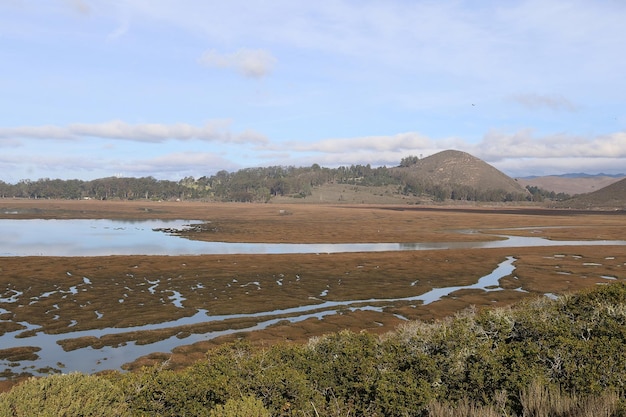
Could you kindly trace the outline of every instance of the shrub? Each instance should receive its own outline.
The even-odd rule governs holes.
[[[262,401],[252,396],[245,396],[240,399],[230,399],[223,405],[217,405],[209,414],[210,417],[270,417],[270,413],[264,406]]]
[[[382,338],[365,332],[343,331],[313,339],[306,345],[278,344],[264,349],[242,342],[222,345],[209,352],[206,359],[178,372],[157,367],[135,373],[92,376],[73,374],[29,380],[0,397],[0,416],[105,416],[127,416],[131,410],[135,415],[228,417],[247,416],[344,416],[351,415],[399,417],[404,416],[496,416],[626,416],[626,364],[623,351],[626,345],[626,284],[620,283],[554,300],[542,298],[511,308],[464,312],[442,321],[430,323],[410,322]]]
[[[7,393],[0,394],[0,416],[24,417],[37,416],[43,417],[106,416],[130,416],[123,394],[119,388],[104,378],[76,373],[62,375],[55,375],[42,378],[31,378],[15,387]]]
[[[144,415],[172,416],[208,416],[210,411],[217,404],[225,403],[229,396],[229,385],[236,381],[230,375],[220,372],[219,368],[209,367],[203,361],[191,367],[180,371],[167,370],[156,367],[145,369],[141,372],[125,374],[121,377],[120,382],[126,394],[129,405],[136,412],[147,413]]]

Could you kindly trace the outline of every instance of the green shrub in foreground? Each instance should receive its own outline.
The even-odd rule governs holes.
[[[42,378],[32,378],[14,387],[10,392],[0,394],[0,416],[5,417],[73,417],[77,416],[92,417],[100,416],[105,417],[117,416],[122,417],[130,416],[127,405],[124,401],[124,395],[119,387],[100,377],[75,373],[64,375],[55,375]]]
[[[463,417],[495,415],[522,416],[624,416],[626,385],[626,283],[617,283],[553,300],[541,298],[511,308],[464,312],[448,319],[432,323],[410,322],[384,337],[344,331],[312,339],[307,346],[280,344],[261,349],[242,342],[223,345],[208,352],[207,358],[177,372],[156,367],[139,372],[98,377],[73,374],[31,380],[0,396],[0,416],[44,415],[126,416],[129,409],[136,416],[203,416],[207,417],[268,416],[382,416],[389,417],[454,415]]]
[[[270,413],[264,406],[262,401],[251,396],[246,396],[237,400],[233,399],[229,399],[225,404],[216,406],[210,413],[210,417],[270,417]]]

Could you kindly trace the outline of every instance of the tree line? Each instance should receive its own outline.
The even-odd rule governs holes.
[[[184,189],[176,182],[164,180],[158,180],[152,177],[130,178],[109,177],[87,181],[73,179],[67,180],[44,178],[34,181],[26,179],[21,180],[15,184],[11,184],[0,181],[0,198],[13,198],[46,199],[56,198],[61,199],[83,199],[87,198],[103,200],[110,199],[122,199],[126,200],[141,199],[165,199],[178,198],[183,195]]]
[[[398,183],[398,179],[391,176],[385,167],[373,168],[369,165],[353,165],[349,167],[323,168],[314,163],[311,167],[276,166],[242,169],[234,172],[220,171],[213,175],[198,178],[186,177],[178,181],[158,180],[153,177],[110,177],[86,181],[75,179],[66,180],[45,178],[36,180],[24,179],[12,184],[0,180],[0,198],[47,198],[80,199],[86,198],[101,199],[199,199],[206,198],[222,201],[266,201],[275,196],[284,196],[303,197],[311,194],[312,188],[328,183],[371,185],[382,185]]]
[[[75,179],[66,180],[45,178],[34,180],[23,179],[12,185],[0,180],[0,198],[89,199],[121,199],[125,200],[146,199],[156,200],[189,199],[203,199],[215,201],[254,202],[266,202],[277,196],[289,196],[295,198],[303,198],[309,196],[315,188],[328,184],[344,184],[371,187],[390,186],[396,194],[422,196],[439,201],[449,200],[482,201],[519,201],[531,199],[563,199],[567,196],[551,194],[535,187],[531,190],[532,194],[513,193],[502,190],[480,190],[464,185],[443,185],[432,183],[403,171],[382,166],[374,168],[369,165],[356,165],[327,168],[314,164],[310,167],[276,166],[240,169],[234,172],[220,171],[213,175],[198,178],[186,177],[178,181],[158,180],[153,177],[110,177],[86,181]],[[416,163],[417,157],[407,157],[402,159],[401,168]]]

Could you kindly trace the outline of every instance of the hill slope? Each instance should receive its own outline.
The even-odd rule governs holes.
[[[531,178],[518,178],[517,181],[524,187],[528,185],[538,187],[545,190],[557,193],[564,193],[572,195],[593,192],[618,181],[624,177],[616,177],[600,175],[594,176],[582,176],[576,177],[551,175]]]
[[[563,202],[562,205],[577,208],[594,208],[617,209],[626,210],[626,177],[601,189],[590,193],[584,194]]]
[[[471,193],[482,197],[469,199],[481,199],[490,194],[498,193],[516,196],[524,196],[528,194],[527,190],[515,180],[480,159],[465,152],[454,150],[446,150],[422,159],[408,167],[394,168],[394,172],[404,178],[406,182],[416,181],[427,187],[433,187],[451,190],[451,199],[464,199],[468,197],[458,194]]]
[[[141,178],[105,178],[88,181],[73,180],[69,181],[44,179],[24,182],[13,185],[0,182],[0,197],[94,199],[204,199],[212,201],[261,202],[290,199],[305,202],[395,203],[454,200],[503,202],[524,200],[531,195],[517,182],[483,161],[467,153],[453,150],[447,150],[420,160],[416,157],[405,158],[397,168],[377,167],[373,168],[368,164],[323,168],[316,164],[309,167],[280,166],[247,168],[231,173],[220,171],[214,175],[197,178],[187,177],[178,182],[157,180],[151,177]]]

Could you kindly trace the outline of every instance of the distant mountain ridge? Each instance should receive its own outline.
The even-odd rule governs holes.
[[[626,174],[622,173],[618,174],[604,174],[606,173],[592,174],[585,173],[579,172],[581,173],[571,173],[548,175],[541,176],[535,175],[520,177],[517,178],[522,179],[528,180],[545,177],[551,177],[572,178],[587,178],[604,177],[608,177],[620,179],[626,177]]]
[[[626,177],[626,175],[621,176],[596,174],[597,175],[578,173],[580,174],[570,174],[541,176],[518,178],[518,182],[525,187],[530,186],[537,187],[541,189],[557,193],[563,193],[571,195],[575,195],[593,192],[608,186]]]
[[[626,177],[598,190],[590,193],[583,194],[562,202],[560,205],[573,208],[590,209],[603,209],[626,210]]]

